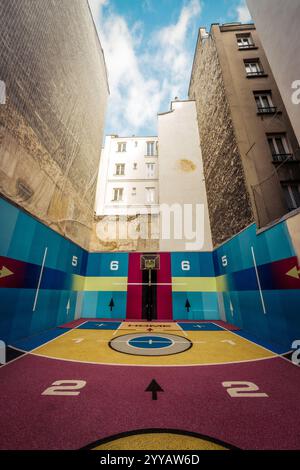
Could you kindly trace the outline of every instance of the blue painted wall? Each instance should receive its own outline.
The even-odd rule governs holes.
[[[227,321],[236,325],[261,340],[283,346],[287,351],[291,349],[291,345],[294,340],[300,338],[300,280],[290,275],[290,271],[295,267],[299,268],[297,258],[287,230],[286,223],[283,222],[258,235],[256,233],[256,226],[253,225],[226,243],[214,252],[215,273],[222,281],[225,312]],[[257,264],[257,272],[254,268]]]
[[[72,278],[74,274],[84,275],[88,258],[88,253],[11,204],[0,198],[1,227],[0,234],[0,241],[1,271],[5,265],[14,275],[0,278],[0,338],[7,342],[27,337],[74,319],[77,297],[78,293],[72,290]],[[46,247],[47,253],[43,278],[41,283],[35,311],[33,309],[42,264]],[[73,266],[74,262],[73,256],[77,258],[77,266]]]
[[[74,319],[76,306],[79,296],[82,301],[78,314],[86,318],[125,318],[127,297],[128,253],[88,253],[8,202],[0,198],[0,210],[2,223],[0,234],[0,338],[8,342],[28,337]],[[211,253],[171,253],[173,291],[173,319],[214,320],[225,317],[228,322],[234,324],[263,341],[280,345],[289,350],[294,339],[300,339],[300,280],[297,275],[299,264],[284,221],[257,236],[255,224],[253,225]],[[35,312],[33,308],[42,262],[47,247],[47,254]],[[4,266],[14,273],[10,276],[2,276]],[[111,298],[115,304],[112,312],[109,306]],[[112,262],[117,263],[118,269],[112,269]],[[187,299],[190,304],[189,313],[186,308]]]

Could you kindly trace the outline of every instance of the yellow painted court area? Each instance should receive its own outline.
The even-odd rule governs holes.
[[[138,434],[119,438],[109,442],[95,446],[93,450],[165,450],[226,450],[229,448],[226,447],[211,441],[197,437],[180,434],[167,433],[153,433],[149,432],[149,433]]]
[[[122,336],[129,332],[120,328],[116,330],[95,330],[75,329],[36,349],[33,354],[52,358],[90,363],[150,366],[179,366],[233,363],[275,357],[275,354],[229,331],[200,331],[186,332],[180,331],[173,333],[181,339],[187,338],[194,344],[189,350],[169,356],[143,356],[126,354],[113,350],[109,345],[110,340],[117,338],[122,342]],[[158,332],[151,332],[151,335],[158,335]],[[134,333],[133,329],[130,333]],[[146,329],[143,330],[148,333]]]

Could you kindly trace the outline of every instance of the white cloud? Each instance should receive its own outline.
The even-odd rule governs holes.
[[[111,94],[109,105],[108,126],[110,131],[123,135],[139,134],[140,130],[146,127],[152,129],[156,128],[157,113],[169,105],[168,101],[176,96],[185,97],[187,90],[193,51],[185,44],[191,28],[197,26],[201,9],[200,0],[190,0],[182,9],[177,22],[154,32],[151,38],[144,38],[144,26],[139,22],[129,25],[124,18],[109,8],[109,0],[89,0],[94,17],[96,21],[102,46],[105,54],[108,71]],[[104,15],[103,8],[104,4],[107,8]]]
[[[243,23],[247,23],[251,21],[251,15],[248,8],[245,0],[244,0],[237,6],[236,10],[238,21]]]

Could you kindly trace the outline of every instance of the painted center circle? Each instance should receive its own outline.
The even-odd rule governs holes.
[[[163,356],[176,354],[185,352],[192,347],[192,342],[188,339],[184,337],[167,333],[161,334],[162,333],[157,334],[153,333],[150,335],[146,333],[133,333],[116,337],[109,342],[109,346],[116,351],[121,353],[139,356]]]
[[[138,348],[163,348],[170,347],[173,343],[174,342],[170,339],[159,336],[145,336],[141,338],[134,338],[128,341],[128,345]]]

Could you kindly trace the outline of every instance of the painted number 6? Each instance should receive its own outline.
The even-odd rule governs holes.
[[[119,261],[111,261],[110,266],[110,270],[113,271],[117,271],[119,268]]]
[[[54,382],[51,387],[47,388],[42,394],[43,395],[58,396],[56,395],[65,396],[77,396],[81,393],[78,391],[85,387],[86,383],[86,381],[80,380],[60,380],[55,382]]]
[[[182,261],[181,266],[182,271],[190,271],[190,262],[188,261]]]
[[[243,381],[237,381],[233,382],[223,382],[222,385],[223,387],[227,388],[227,392],[231,397],[236,398],[241,398],[246,397],[251,398],[264,397],[268,397],[267,393],[263,393],[259,392],[259,387],[255,384],[251,382]]]

